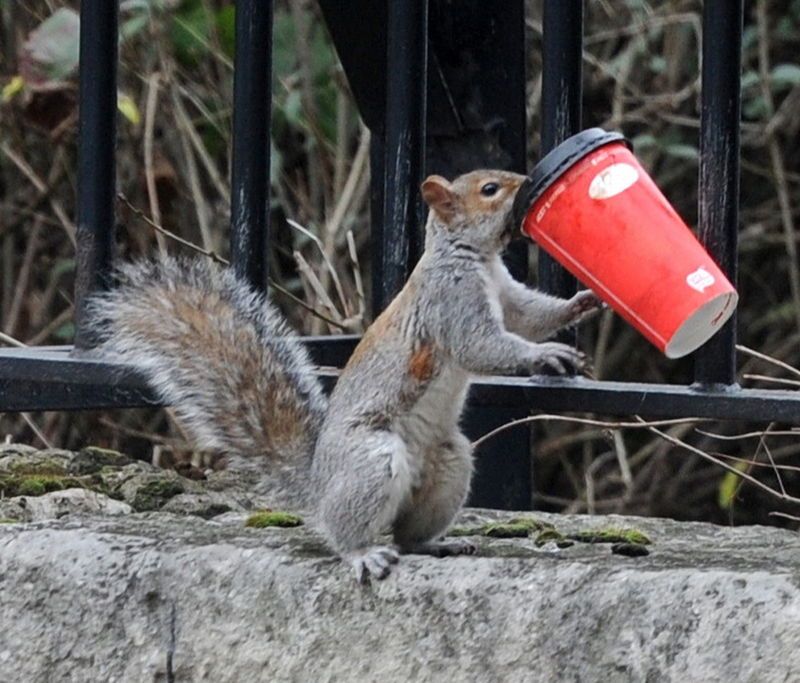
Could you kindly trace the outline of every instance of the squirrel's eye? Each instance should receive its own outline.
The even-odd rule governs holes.
[[[499,188],[499,184],[494,182],[490,182],[485,184],[481,187],[480,192],[483,196],[490,197],[494,195],[498,192]]]

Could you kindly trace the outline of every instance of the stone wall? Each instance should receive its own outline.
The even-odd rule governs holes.
[[[465,511],[455,533],[467,535],[479,546],[476,556],[440,559],[406,555],[387,580],[359,587],[351,574],[305,527],[245,526],[288,522],[285,518],[254,517],[240,509],[243,495],[206,490],[206,482],[190,482],[191,492],[175,493],[154,511],[137,512],[113,486],[102,493],[76,488],[3,500],[5,512],[30,509],[33,500],[57,520],[28,514],[29,522],[0,524],[0,681],[232,681],[340,681],[589,681],[800,681],[800,540],[795,533],[762,527],[726,528],[653,519]],[[0,486],[14,458],[0,451]],[[209,516],[208,496],[214,498],[217,514]],[[48,504],[60,497],[71,505]],[[164,510],[170,504],[183,514]]]

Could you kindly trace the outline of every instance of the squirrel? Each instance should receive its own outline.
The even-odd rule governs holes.
[[[514,234],[511,212],[514,197],[525,176],[509,172],[481,169],[449,181],[434,174],[421,183],[421,194],[429,208],[424,252],[402,290],[366,330],[327,399],[305,350],[274,305],[227,269],[206,261],[165,257],[121,266],[116,287],[92,297],[87,308],[91,327],[99,336],[98,351],[137,367],[163,402],[170,404],[197,446],[247,458],[260,466],[279,502],[309,512],[311,524],[342,559],[351,565],[359,582],[386,578],[402,552],[442,556],[474,553],[475,547],[464,539],[443,540],[444,533],[467,499],[473,467],[471,445],[458,426],[471,375],[533,373],[547,367],[561,373],[584,364],[583,354],[566,344],[540,341],[602,307],[595,294],[585,289],[567,300],[550,296],[513,280],[500,256]],[[380,536],[390,530],[394,544],[380,544]]]

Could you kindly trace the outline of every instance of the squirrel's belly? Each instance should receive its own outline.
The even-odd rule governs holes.
[[[458,368],[443,368],[439,374],[429,385],[410,410],[396,421],[395,428],[407,447],[411,461],[412,471],[418,471],[421,459],[425,457],[427,451],[444,441],[449,440],[454,430],[458,429],[458,423],[466,396],[468,384],[468,375]]]

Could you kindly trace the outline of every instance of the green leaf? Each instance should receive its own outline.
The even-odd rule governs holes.
[[[799,84],[800,84],[800,66],[788,63],[784,63],[775,66],[772,70],[771,75],[771,79],[774,84],[787,85],[793,86]]]
[[[170,35],[176,55],[181,62],[190,65],[195,65],[207,53],[211,32],[214,28],[215,20],[214,16],[200,3],[191,2],[184,5],[184,7],[174,15],[170,29]]]
[[[768,110],[766,102],[763,97],[759,96],[744,103],[742,109],[744,118],[748,120],[759,120],[764,118],[767,116]]]
[[[658,145],[656,138],[651,134],[641,134],[634,137],[631,141],[633,145],[634,150],[652,147]]]
[[[134,125],[138,125],[141,120],[141,115],[135,101],[128,95],[118,91],[117,107],[120,112],[128,121]]]
[[[52,281],[63,275],[68,274],[73,272],[75,268],[75,260],[70,258],[68,259],[59,259],[48,272]]]
[[[697,160],[699,155],[696,147],[686,144],[677,143],[664,146],[664,152],[668,155],[676,158],[690,160]]]
[[[738,473],[727,471],[721,480],[718,491],[718,503],[721,509],[728,510],[732,505],[738,489],[742,480]],[[733,468],[739,472],[745,472],[748,467],[748,463],[744,462],[736,462]]]
[[[285,10],[276,8],[273,23],[273,69],[275,85],[279,87],[281,82],[291,75],[297,66],[297,60],[295,46],[295,28],[290,16]]]
[[[140,12],[121,22],[119,31],[121,40],[128,40],[146,28],[150,20],[149,13],[145,12]]]
[[[271,135],[270,140],[270,179],[271,185],[277,188],[279,186],[283,169],[283,155],[275,145]]]
[[[282,108],[287,121],[290,126],[301,128],[302,104],[302,99],[299,89],[292,89],[287,95]]]
[[[58,340],[63,341],[69,341],[73,339],[75,334],[75,327],[73,321],[68,321],[61,326],[53,332],[53,337]]]
[[[49,85],[67,80],[77,69],[79,57],[79,32],[80,23],[79,16],[73,9],[61,8],[55,12],[30,33],[22,48],[20,58],[20,67],[21,75],[26,82],[34,86]]]
[[[0,101],[4,102],[8,102],[24,89],[25,85],[25,81],[21,76],[17,75],[12,78],[2,89],[0,96]]]
[[[749,70],[744,73],[741,79],[741,84],[742,90],[752,87],[758,84],[760,80],[759,74],[753,70]]]
[[[650,60],[650,69],[655,73],[660,74],[665,72],[667,66],[667,62],[665,58],[659,55],[655,55]]]
[[[235,47],[235,5],[229,5],[222,8],[218,13],[216,19],[216,27],[221,47],[227,56],[233,58]]]

